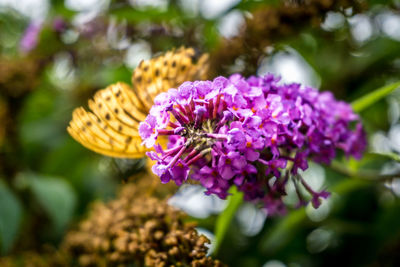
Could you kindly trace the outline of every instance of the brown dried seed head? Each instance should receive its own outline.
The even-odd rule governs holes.
[[[166,201],[144,195],[142,190],[135,185],[126,184],[117,199],[108,203],[99,203],[94,206],[88,218],[79,225],[77,230],[69,232],[62,246],[63,250],[73,258],[77,259],[82,266],[126,265],[128,263],[134,263],[140,266],[195,266],[222,266],[219,262],[206,256],[207,248],[205,244],[210,242],[206,237],[198,235],[193,224],[184,223],[184,214],[167,205]]]

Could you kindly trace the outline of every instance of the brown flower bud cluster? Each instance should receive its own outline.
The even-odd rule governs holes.
[[[210,57],[211,61],[211,67],[213,74],[218,73],[227,73],[226,66],[221,65],[221,62],[232,63],[240,56],[246,63],[245,73],[255,73],[257,67],[260,59],[264,52],[266,47],[279,40],[295,36],[303,27],[319,27],[326,15],[330,11],[343,11],[347,8],[352,8],[353,14],[361,12],[366,9],[366,2],[358,0],[287,0],[278,5],[268,5],[263,7],[259,7],[248,16],[238,35],[234,38],[230,39],[224,39],[219,46]]]
[[[70,266],[68,258],[64,255],[58,252],[54,251],[54,248],[50,248],[40,252],[36,251],[27,251],[11,255],[7,257],[0,257],[0,266],[3,267],[50,267],[48,266],[55,267],[65,267]]]
[[[206,237],[197,233],[193,225],[183,221],[184,214],[167,205],[166,200],[162,201],[156,198],[148,196],[142,194],[134,184],[125,185],[118,198],[106,204],[102,203],[96,203],[87,219],[81,222],[77,230],[71,231],[67,236],[61,248],[81,266],[125,266],[129,264],[136,266],[222,266],[219,261],[206,256],[208,249],[205,245],[210,242]]]
[[[32,58],[10,59],[8,58],[0,58],[0,94],[9,97],[19,97],[30,91],[34,89],[38,82],[38,74],[40,70],[39,62],[38,62]]]

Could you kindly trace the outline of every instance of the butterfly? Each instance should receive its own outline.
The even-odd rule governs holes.
[[[123,158],[142,158],[148,149],[141,145],[142,141],[138,132],[140,122],[144,121],[157,95],[171,88],[175,88],[185,81],[202,80],[206,79],[208,68],[208,54],[204,54],[197,57],[193,48],[182,48],[170,51],[160,56],[141,62],[132,74],[132,86],[119,82],[99,91],[88,102],[90,112],[81,107],[74,110],[67,130],[72,137],[86,148],[104,155]]]

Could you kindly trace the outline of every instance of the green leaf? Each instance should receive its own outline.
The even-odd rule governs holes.
[[[129,22],[136,23],[143,23],[144,21],[159,22],[183,19],[177,8],[170,6],[168,10],[164,10],[157,8],[147,8],[143,10],[132,8],[117,8],[112,10],[111,9],[109,13],[119,19],[124,19]]]
[[[374,152],[370,152],[372,153],[368,153],[368,154],[380,156],[387,158],[400,163],[400,155],[395,153],[384,153]]]
[[[228,204],[224,211],[219,215],[216,222],[215,231],[215,240],[214,255],[216,255],[220,246],[222,243],[226,233],[236,212],[240,205],[243,201],[243,193],[238,191],[234,185],[229,191],[229,193],[233,194],[228,197]]]
[[[352,102],[352,106],[355,112],[360,112],[367,108],[373,104],[386,96],[395,90],[400,87],[400,81],[387,85],[377,89],[370,93]]]
[[[55,177],[50,177],[33,174],[29,174],[27,178],[33,194],[52,222],[55,230],[57,232],[63,231],[72,218],[76,204],[76,195],[72,187],[63,179]]]
[[[0,180],[0,244],[1,254],[7,253],[12,246],[17,236],[22,216],[22,207],[19,201],[12,191],[10,190],[2,180]]]

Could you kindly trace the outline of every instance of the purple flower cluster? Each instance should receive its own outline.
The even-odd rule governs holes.
[[[291,180],[295,186],[300,204],[312,203],[315,208],[319,207],[321,198],[327,198],[330,193],[314,191],[301,176],[297,170],[307,170],[309,159],[328,165],[339,151],[347,156],[360,158],[366,145],[365,135],[358,117],[347,103],[336,100],[330,92],[321,92],[309,87],[303,87],[296,83],[283,84],[273,75],[245,79],[237,73],[228,78],[218,77],[211,81],[184,82],[178,89],[172,89],[157,96],[154,105],[145,121],[140,124],[139,132],[146,147],[154,147],[155,151],[148,152],[148,156],[156,162],[152,169],[164,184],[172,180],[179,186],[190,178],[199,182],[207,189],[206,194],[215,194],[224,199],[228,194],[228,189],[233,185],[243,192],[247,201],[262,201],[269,213],[282,213],[285,209],[282,199],[286,194],[286,184]],[[161,136],[169,136],[168,148],[164,149],[155,141]]]

